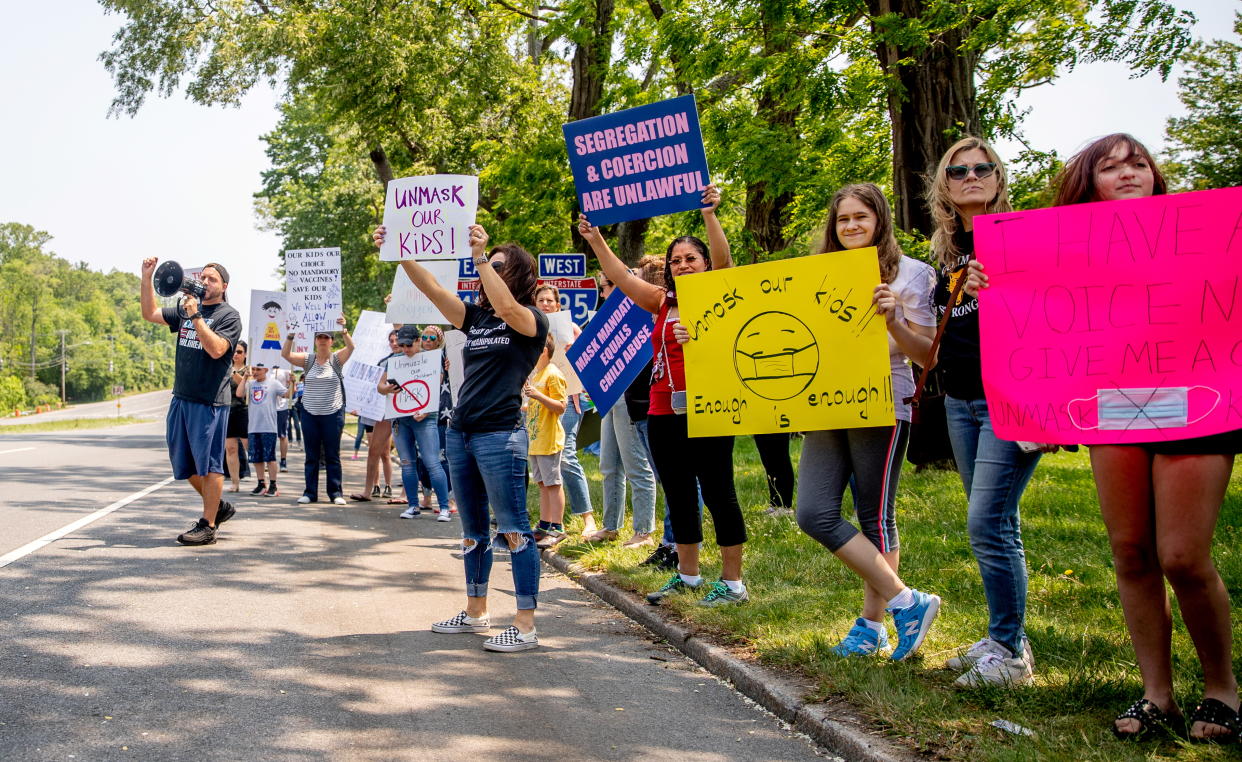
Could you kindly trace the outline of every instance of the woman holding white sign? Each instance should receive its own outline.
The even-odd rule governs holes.
[[[702,539],[702,522],[698,507],[699,491],[712,516],[722,560],[721,577],[699,603],[709,607],[744,603],[750,599],[741,578],[743,549],[747,534],[734,483],[733,436],[689,438],[686,410],[686,387],[682,346],[674,331],[680,323],[674,278],[733,266],[729,244],[716,214],[721,195],[713,184],[704,191],[702,212],[710,246],[694,236],[681,236],[670,243],[666,257],[664,286],[652,285],[633,273],[610,249],[597,229],[582,215],[578,231],[592,247],[606,276],[638,306],[656,316],[652,340],[655,357],[652,370],[648,430],[655,470],[665,491],[678,553],[678,570],[663,587],[647,596],[649,602],[656,605],[669,595],[694,591],[703,584],[699,564],[699,544]]]
[[[431,630],[442,633],[484,633],[491,627],[487,609],[487,594],[493,556],[489,517],[489,504],[510,554],[517,611],[513,625],[483,643],[484,649],[509,653],[538,647],[534,618],[539,586],[540,562],[526,507],[528,439],[521,411],[523,385],[543,350],[548,332],[547,318],[533,305],[537,276],[534,257],[517,244],[499,245],[486,254],[488,237],[482,226],[470,225],[469,242],[482,287],[477,304],[466,304],[455,291],[446,290],[428,269],[409,259],[400,263],[415,286],[430,299],[449,322],[468,336],[463,352],[464,378],[446,438],[448,460],[462,525],[467,607],[456,616],[433,624]],[[384,243],[386,228],[381,225],[372,235],[378,247]]]
[[[894,236],[891,211],[882,190],[872,183],[845,186],[834,195],[829,211],[824,240],[815,255],[876,246],[882,282],[874,289],[873,302],[886,321],[896,425],[807,432],[801,457],[797,507],[798,526],[832,552],[864,581],[863,610],[842,642],[831,650],[839,656],[869,656],[889,650],[884,614],[892,613],[899,640],[890,657],[897,661],[916,653],[939,611],[940,598],[908,588],[897,574],[900,555],[895,513],[897,487],[910,433],[911,407],[904,401],[916,389],[907,358],[926,366],[936,327],[928,297],[936,281],[932,267],[903,255]],[[851,478],[855,480],[854,509],[861,532],[841,516],[842,498]]]
[[[336,352],[332,352],[333,336],[327,332],[317,332],[314,337],[314,354],[291,351],[294,333],[289,333],[282,348],[282,358],[292,366],[304,368],[302,403],[302,418],[305,446],[305,481],[304,494],[296,500],[300,504],[316,503],[318,496],[319,472],[321,458],[326,468],[328,497],[336,505],[346,505],[342,490],[342,471],[340,453],[340,441],[344,423],[344,407],[345,401],[342,368],[353,352],[353,343],[343,315],[337,319],[345,346]]]
[[[1204,698],[1190,715],[1192,739],[1236,740],[1242,731],[1237,683],[1231,659],[1232,637],[1229,594],[1211,558],[1212,540],[1242,434],[1236,431],[1219,435],[1145,444],[1091,445],[1090,454],[1102,516],[1108,532],[1120,600],[1144,685],[1144,695],[1114,720],[1113,731],[1120,738],[1141,738],[1175,729],[1185,723],[1174,699],[1171,648],[1172,619],[1164,582],[1170,583],[1200,660],[1204,681]],[[1166,193],[1166,183],[1149,150],[1127,134],[1114,134],[1098,139],[1070,158],[1057,178],[1054,206],[1142,198]],[[986,287],[988,278],[977,263],[966,289]]]

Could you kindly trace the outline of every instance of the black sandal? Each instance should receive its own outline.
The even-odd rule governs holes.
[[[1207,737],[1191,737],[1192,741],[1200,742],[1227,743],[1237,742],[1242,734],[1242,715],[1217,699],[1205,698],[1196,707],[1189,717],[1189,724],[1200,722],[1217,725],[1226,729],[1228,733]]]
[[[1113,733],[1119,740],[1145,740],[1157,734],[1168,735],[1176,735],[1179,729],[1184,729],[1185,718],[1179,713],[1175,714],[1168,713],[1146,698],[1140,698],[1121,714],[1116,717],[1112,726]],[[1133,719],[1140,721],[1140,729],[1135,732],[1123,732],[1116,727],[1116,720]]]

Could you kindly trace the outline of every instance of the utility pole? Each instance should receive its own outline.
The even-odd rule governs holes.
[[[61,397],[62,405],[66,404],[66,366],[65,343],[65,337],[69,330],[62,329],[56,332],[60,335],[60,340],[61,348],[60,352],[61,358]]]

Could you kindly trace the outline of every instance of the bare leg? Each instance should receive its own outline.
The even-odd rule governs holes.
[[[239,463],[238,448],[238,440],[235,438],[230,438],[226,440],[226,459],[234,493],[240,491]]]
[[[894,596],[885,597],[880,590],[865,582],[864,587],[864,603],[862,613],[863,618],[876,622],[882,622],[885,614],[886,603]],[[898,572],[900,551],[896,550],[880,554],[895,576]]]
[[[1171,645],[1171,612],[1158,559],[1152,503],[1151,456],[1141,448],[1133,446],[1092,446],[1090,452],[1101,512],[1109,537],[1121,603],[1144,686],[1144,697],[1166,712],[1176,711],[1172,690]],[[1137,733],[1142,726],[1136,719],[1116,720],[1116,728],[1123,733]]]
[[[678,569],[680,572],[690,576],[699,576],[699,544],[682,544],[678,543],[676,546],[678,554]]]
[[[1233,457],[1224,455],[1173,456],[1156,455],[1152,467],[1156,512],[1156,532],[1159,562],[1175,593],[1181,613],[1196,649],[1204,675],[1204,696],[1222,701],[1236,711],[1239,705],[1237,682],[1232,667],[1231,655],[1232,639],[1228,593],[1211,557],[1212,539],[1232,468]],[[1226,732],[1222,726],[1196,722],[1190,731],[1193,737],[1212,737]]]
[[[886,557],[863,534],[856,534],[835,552],[835,555],[863,580],[869,589],[874,591],[881,601],[880,612],[874,621],[879,621],[883,614],[883,604],[901,592],[905,587]]]
[[[732,545],[734,546],[721,547],[720,550],[722,561],[722,569],[721,578],[724,580],[735,581],[740,581],[742,576],[742,565],[744,544]]]
[[[558,524],[563,521],[565,503],[564,494],[561,485],[546,486],[540,483],[540,520]]]
[[[279,471],[278,469],[278,461],[273,461],[266,464],[268,476],[268,485],[275,485],[277,481]]]
[[[210,473],[205,476],[194,475],[188,478],[190,483],[200,495],[203,501],[203,516],[211,526],[215,527],[215,521],[223,489],[223,473]]]

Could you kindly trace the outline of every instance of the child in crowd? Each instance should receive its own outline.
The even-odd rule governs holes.
[[[540,520],[535,535],[538,547],[551,547],[563,540],[564,493],[562,489],[561,460],[565,442],[565,433],[560,417],[565,411],[568,398],[566,377],[551,361],[555,348],[554,338],[549,334],[531,377],[524,386],[524,394],[531,400],[525,413],[529,440],[529,464],[532,477],[540,487]]]
[[[248,433],[250,461],[254,464],[258,481],[251,494],[258,495],[275,496],[279,494],[277,487],[278,462],[276,456],[277,434],[277,398],[288,395],[288,388],[275,378],[268,378],[268,369],[262,365],[257,365],[252,368],[253,377],[237,387],[237,397],[248,397],[249,408]],[[268,474],[268,481],[263,480],[265,466]]]

